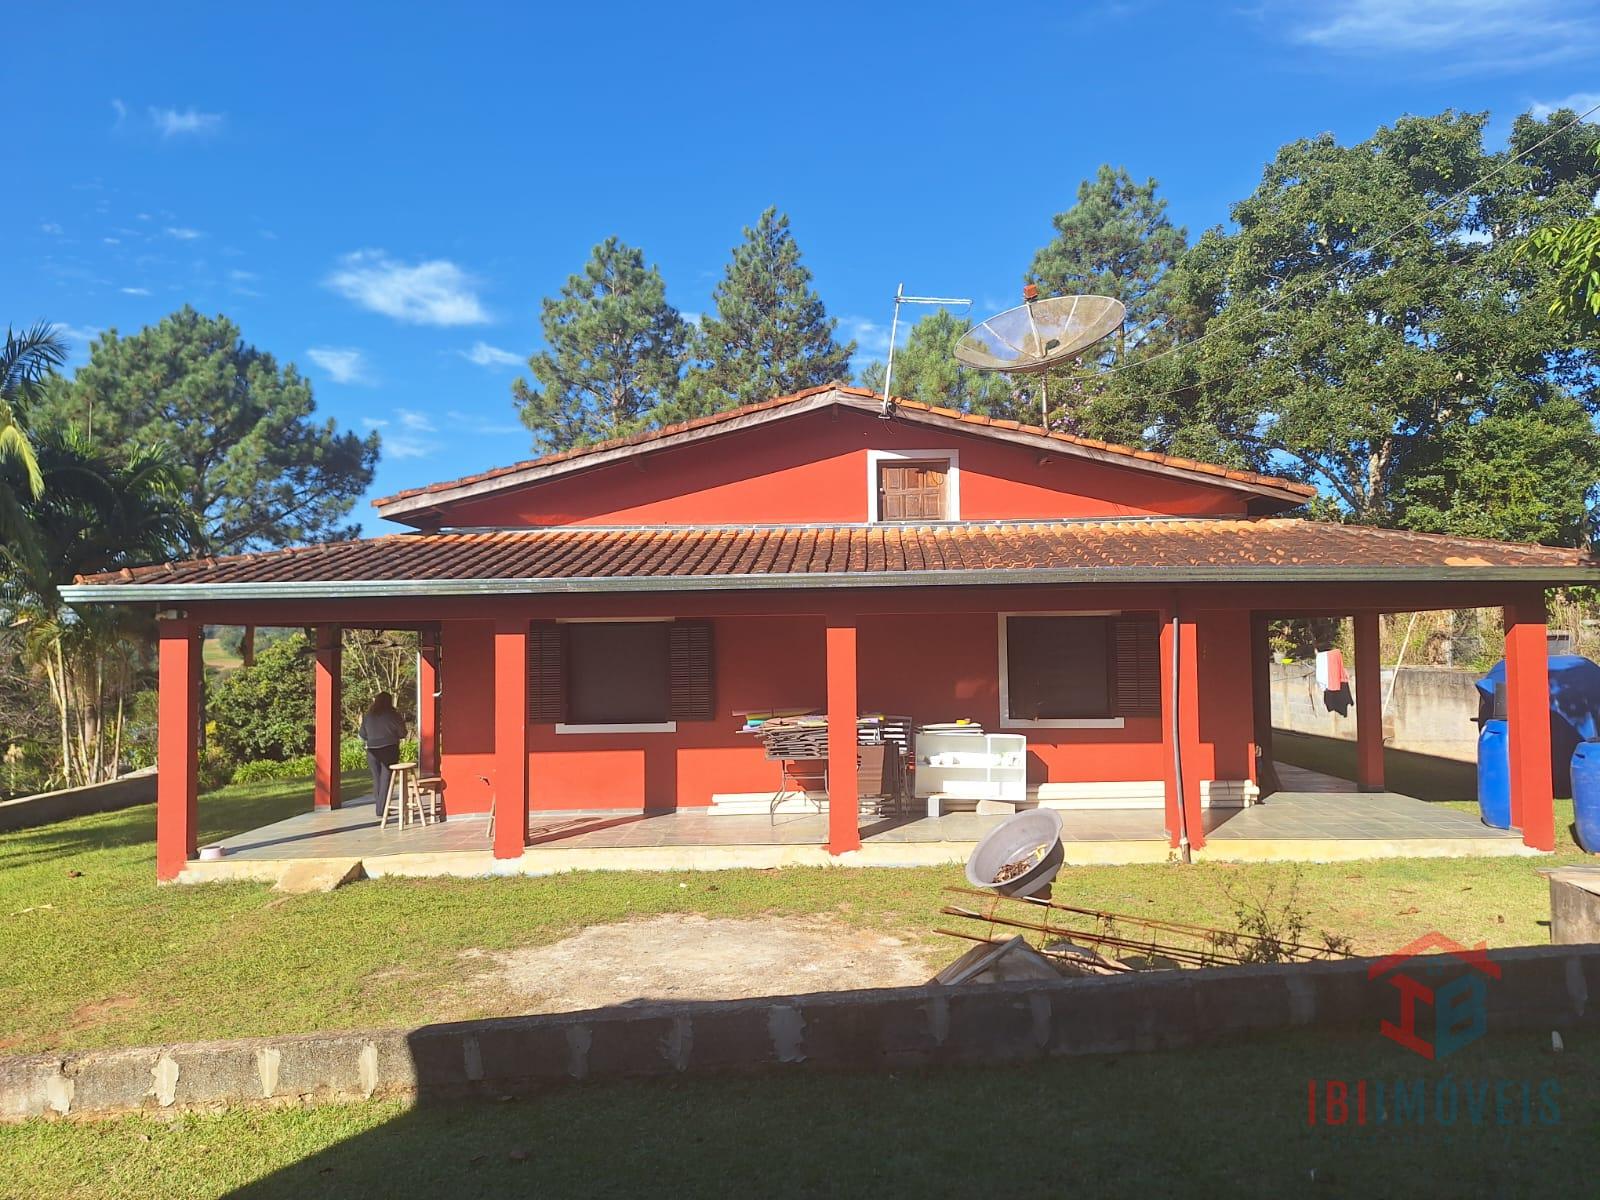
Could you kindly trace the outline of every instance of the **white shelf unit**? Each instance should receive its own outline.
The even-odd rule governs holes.
[[[1000,800],[1019,803],[1027,799],[1027,744],[1025,736],[1016,734],[951,733],[917,733],[916,740],[916,795],[923,797],[937,795],[960,800]]]

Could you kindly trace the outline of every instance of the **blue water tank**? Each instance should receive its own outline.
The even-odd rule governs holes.
[[[1483,722],[1478,742],[1478,798],[1482,823],[1494,828],[1507,829],[1511,828],[1510,795],[1509,743],[1507,721],[1503,719],[1492,719]]]
[[[1600,852],[1600,741],[1586,741],[1578,743],[1571,761],[1571,771],[1577,840],[1584,850],[1591,853]]]

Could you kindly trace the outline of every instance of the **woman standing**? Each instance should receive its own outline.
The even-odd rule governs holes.
[[[366,748],[367,758],[372,778],[375,807],[381,817],[389,787],[390,767],[399,759],[399,744],[406,734],[406,723],[395,707],[391,693],[377,693],[360,723],[359,734]]]

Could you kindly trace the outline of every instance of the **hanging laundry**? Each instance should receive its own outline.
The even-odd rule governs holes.
[[[1338,649],[1318,650],[1316,657],[1316,677],[1318,685],[1324,690],[1338,692],[1346,686],[1347,678],[1342,652]]]

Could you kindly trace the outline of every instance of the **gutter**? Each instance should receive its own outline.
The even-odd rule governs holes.
[[[1119,567],[1027,568],[659,576],[596,576],[453,579],[387,579],[256,582],[132,583],[76,584],[59,588],[62,599],[70,604],[269,599],[337,599],[511,595],[768,591],[934,586],[1119,585],[1133,584],[1366,583],[1514,582],[1535,585],[1600,585],[1600,567],[1456,567],[1412,568],[1249,566]]]

